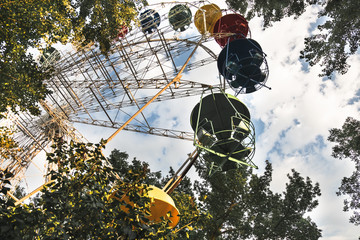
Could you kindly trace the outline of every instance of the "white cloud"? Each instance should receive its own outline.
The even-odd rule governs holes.
[[[309,9],[297,21],[290,18],[274,24],[273,28],[268,28],[264,32],[258,31],[261,23],[256,20],[251,22],[253,38],[259,42],[268,56],[270,74],[268,85],[272,87],[271,91],[263,89],[245,98],[250,107],[253,118],[261,120],[264,124],[264,129],[257,139],[256,163],[269,159],[273,164],[274,170],[272,188],[277,191],[282,191],[287,181],[286,174],[293,168],[300,172],[303,177],[309,176],[313,182],[319,182],[321,187],[322,195],[319,199],[319,206],[310,215],[323,231],[323,239],[353,239],[360,234],[360,230],[348,222],[349,214],[342,211],[342,198],[336,196],[335,192],[340,185],[342,177],[350,175],[355,166],[348,161],[339,161],[331,157],[331,145],[326,141],[330,128],[340,128],[347,116],[351,116],[359,119],[359,101],[349,105],[349,100],[353,98],[360,88],[358,67],[360,62],[359,55],[350,58],[349,62],[352,66],[347,74],[335,76],[334,80],[323,80],[317,75],[322,72],[320,66],[311,67],[305,73],[302,69],[302,65],[298,58],[300,50],[304,48],[303,39],[309,35],[310,24],[316,20],[315,9]]]

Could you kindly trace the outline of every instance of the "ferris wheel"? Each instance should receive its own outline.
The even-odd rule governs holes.
[[[236,96],[242,93],[250,93],[264,87],[269,73],[266,61],[266,55],[256,41],[248,38],[249,29],[247,20],[237,13],[222,10],[217,6],[206,1],[175,2],[150,5],[140,11],[137,22],[128,27],[124,26],[120,27],[118,36],[114,41],[108,55],[103,55],[95,44],[63,53],[52,47],[45,50],[39,60],[40,65],[52,65],[55,69],[55,75],[44,82],[52,93],[39,103],[43,113],[36,117],[24,112],[15,115],[10,113],[8,118],[18,129],[14,138],[22,150],[14,160],[1,160],[1,169],[6,169],[14,175],[10,179],[14,185],[23,180],[26,181],[26,172],[35,156],[41,151],[48,151],[53,138],[59,136],[76,141],[87,142],[72,124],[77,123],[117,129],[116,133],[121,130],[193,141],[196,148],[179,170],[179,174],[164,187],[165,193],[171,193],[192,164],[199,157],[209,163],[210,174],[228,170],[243,164],[256,167],[251,161],[255,148],[255,132],[247,107]],[[199,95],[200,100],[191,113],[191,126],[194,132],[188,132],[177,129],[168,129],[156,126],[142,110],[153,102],[162,102]],[[204,69],[212,64],[217,66],[219,74],[211,79],[188,79],[188,72]],[[219,46],[215,52],[210,46],[215,40]],[[50,166],[38,167],[44,175]],[[225,93],[226,88],[234,90],[232,94]]]

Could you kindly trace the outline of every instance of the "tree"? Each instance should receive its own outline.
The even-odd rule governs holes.
[[[189,236],[193,230],[198,230],[202,229],[203,225],[210,217],[206,210],[201,207],[196,200],[191,181],[188,177],[185,176],[180,185],[172,192],[171,197],[174,201],[180,213],[180,221],[172,233],[170,239],[184,239],[189,238]],[[141,183],[156,186],[160,188],[164,187],[165,185],[175,174],[174,170],[170,167],[169,175],[163,177],[160,172],[152,172],[149,167],[148,163],[140,161],[134,158],[130,164],[127,161],[129,155],[114,148],[109,157],[109,161],[113,167],[113,168],[117,170],[122,178],[127,179],[127,176],[133,172],[140,172],[145,171],[147,175],[143,178]]]
[[[128,160],[129,155],[125,152],[122,152],[116,149],[113,149],[108,159],[113,169],[117,171],[119,175],[125,182],[129,177],[131,178],[132,173],[141,172],[145,173],[141,183],[152,185],[162,188],[161,183],[161,179],[162,177],[161,172],[152,172],[149,167],[148,163],[138,160],[135,157],[130,164]]]
[[[148,189],[146,184],[142,184],[146,176],[146,171],[140,168],[133,172],[129,168],[125,176],[108,164],[101,151],[104,146],[104,142],[95,145],[71,142],[70,145],[58,140],[55,145],[55,152],[48,154],[48,161],[57,165],[58,169],[50,172],[52,182],[47,185],[38,198],[36,205],[32,203],[14,206],[1,200],[0,215],[0,239],[7,239],[110,239],[169,239],[178,233],[167,228],[167,221],[165,218],[162,222],[148,224],[148,219],[150,200],[146,195]],[[113,198],[113,194],[121,199],[125,194],[133,204]]]
[[[49,78],[52,72],[50,66],[45,68],[34,61],[32,54],[28,51],[33,48],[46,50],[52,43],[76,43],[80,46],[84,46],[90,43],[98,43],[102,52],[106,54],[110,47],[110,44],[117,35],[119,29],[130,24],[137,14],[136,5],[141,6],[147,4],[145,0],[132,1],[108,0],[87,1],[83,0],[26,0],[22,1],[0,0],[0,7],[0,112],[5,112],[9,106],[13,112],[28,110],[32,114],[36,115],[40,113],[37,103],[45,98],[49,93],[43,81]]]
[[[216,173],[209,179],[205,162],[198,162],[196,166],[202,180],[192,185],[190,179],[186,177],[171,195],[181,215],[181,220],[174,230],[166,228],[167,220],[158,223],[146,224],[148,221],[146,217],[149,212],[149,200],[144,194],[147,190],[148,182],[161,188],[175,174],[171,168],[169,175],[163,178],[159,172],[151,172],[147,163],[134,159],[129,164],[127,153],[113,150],[109,158],[105,159],[101,152],[104,143],[95,145],[70,142],[70,145],[58,140],[54,146],[56,151],[48,155],[48,161],[57,165],[58,169],[51,172],[52,183],[48,184],[35,203],[13,206],[11,201],[5,202],[0,200],[0,239],[32,239],[36,237],[43,239],[55,239],[59,238],[74,239],[187,239],[275,239],[279,238],[300,239],[319,239],[321,232],[310,218],[304,218],[305,214],[317,206],[316,197],[320,195],[319,184],[313,184],[309,178],[304,179],[294,170],[288,175],[289,181],[283,194],[273,193],[270,189],[272,171],[271,164],[267,163],[266,170],[262,176],[258,176],[247,168],[230,170],[224,173]],[[125,193],[135,205],[109,197],[114,193],[120,200]],[[122,206],[128,207],[130,211],[125,211]]]
[[[1,126],[0,129],[0,159],[8,159],[15,156],[18,151],[20,151],[20,149],[17,144],[13,139],[12,137],[14,133],[14,130],[5,126]]]
[[[321,237],[321,231],[311,219],[304,216],[318,205],[317,197],[321,195],[318,183],[313,184],[309,178],[304,179],[299,173],[294,170],[288,175],[289,181],[286,185],[286,189],[282,194],[274,193],[270,190],[270,184],[272,180],[272,165],[267,161],[266,170],[262,176],[255,175],[250,168],[231,170],[227,172],[214,174],[212,177],[208,177],[207,162],[200,161],[195,165],[201,179],[192,184],[189,178],[185,177],[184,179],[171,195],[182,215],[179,225],[189,227],[184,231],[180,231],[175,239],[244,239],[317,239]],[[134,159],[130,165],[125,160],[127,155],[114,149],[109,159],[114,168],[124,169],[121,172],[126,173],[126,169],[136,170],[136,166],[149,166]],[[159,187],[164,185],[175,173],[171,168],[169,174],[159,182],[159,175],[155,176],[150,170],[148,179],[143,179]]]
[[[341,184],[337,193],[338,196],[343,195],[348,195],[349,199],[344,199],[344,211],[353,210],[353,214],[350,218],[350,222],[356,225],[360,225],[360,121],[350,117],[348,117],[343,125],[341,129],[334,128],[329,130],[330,134],[328,140],[336,144],[332,150],[332,155],[333,157],[341,160],[345,159],[349,159],[355,163],[355,169],[351,176],[343,178]]]
[[[318,17],[326,19],[325,23],[318,25],[320,32],[305,39],[305,49],[300,53],[300,57],[308,62],[312,66],[320,62],[323,67],[321,76],[326,76],[331,78],[332,73],[336,71],[341,74],[345,74],[349,67],[347,60],[350,55],[356,54],[359,45],[360,33],[360,19],[359,11],[360,3],[356,0],[336,1],[332,0],[328,1],[318,0],[272,0],[268,1],[260,0],[249,0],[245,1],[237,0],[225,0],[230,8],[240,11],[249,20],[256,15],[262,17],[264,21],[264,27],[270,27],[272,22],[279,21],[286,17],[292,16],[297,17],[303,13],[308,6],[313,5],[321,6],[322,10],[318,12]]]
[[[7,161],[11,162],[15,159],[18,152],[21,151],[17,144],[13,139],[12,137],[14,133],[14,130],[5,126],[1,126],[0,129],[0,165],[6,165],[2,163],[7,162]],[[0,167],[0,191],[4,194],[6,194],[8,190],[10,190],[9,186],[11,177],[13,177],[13,173],[12,173],[11,169],[1,169]]]
[[[205,222],[201,231],[195,231],[191,233],[191,239],[285,239],[317,239],[321,237],[321,232],[310,218],[303,215],[314,209],[318,204],[316,197],[320,196],[320,189],[318,183],[313,184],[309,178],[304,179],[299,173],[294,170],[288,175],[289,181],[286,185],[286,189],[282,194],[274,193],[270,190],[270,185],[272,178],[272,169],[271,164],[267,162],[264,174],[260,176],[252,173],[252,169],[243,168],[230,170],[226,172],[219,172],[208,178],[208,172],[204,166],[206,163],[197,164],[197,169],[203,181],[195,183],[195,188],[201,202],[212,217]]]

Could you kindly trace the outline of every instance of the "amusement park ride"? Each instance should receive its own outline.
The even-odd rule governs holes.
[[[265,55],[259,43],[249,37],[250,31],[247,20],[239,14],[228,10],[222,10],[215,4],[200,1],[189,3],[165,3],[150,5],[139,14],[139,26],[121,27],[108,56],[103,55],[95,45],[65,54],[53,48],[48,48],[39,59],[39,65],[53,64],[57,73],[45,83],[52,92],[45,100],[40,102],[43,112],[41,116],[35,117],[25,112],[17,114],[8,114],[8,118],[18,129],[14,138],[23,151],[12,161],[1,158],[0,169],[10,171],[14,176],[10,179],[13,185],[24,179],[25,173],[35,156],[41,151],[47,151],[52,139],[59,135],[75,141],[87,142],[71,123],[80,123],[117,129],[107,142],[123,130],[193,141],[195,149],[169,182],[161,189],[150,186],[149,196],[155,201],[151,209],[152,221],[157,221],[170,210],[172,218],[170,226],[174,228],[179,220],[178,211],[170,195],[199,157],[207,163],[210,177],[218,172],[227,171],[244,165],[256,168],[252,160],[255,149],[255,131],[248,108],[236,96],[241,93],[251,93],[265,86],[269,73]],[[200,100],[191,111],[190,122],[193,133],[150,126],[151,122],[143,111],[151,103],[192,96],[201,95]],[[204,82],[188,80],[182,77],[183,73],[209,65],[217,61],[220,80]],[[206,44],[215,40],[222,49],[218,57]],[[41,187],[22,199],[16,199],[18,205]],[[225,88],[231,88],[235,94],[225,93]],[[197,32],[188,33],[195,26]],[[196,60],[191,59],[196,54]]]

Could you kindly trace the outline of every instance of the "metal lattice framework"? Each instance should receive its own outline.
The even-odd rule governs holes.
[[[64,53],[55,50],[42,64],[52,64],[55,68],[55,75],[45,82],[52,93],[41,103],[42,115],[36,118],[25,112],[15,115],[9,114],[9,118],[18,128],[15,139],[23,150],[14,160],[1,160],[0,164],[1,169],[7,169],[14,173],[13,182],[17,182],[24,178],[24,173],[31,163],[36,154],[48,147],[52,138],[60,134],[76,141],[86,141],[71,123],[79,123],[118,129],[135,112],[174,78],[196,45],[198,45],[195,60],[191,60],[184,71],[190,71],[215,62],[217,58],[216,54],[206,46],[208,41],[213,41],[213,37],[205,37],[199,34],[193,24],[184,32],[175,32],[168,23],[168,10],[177,3],[168,3],[148,6],[160,13],[161,25],[152,34],[146,34],[135,24],[126,36],[115,41],[106,57],[101,53],[98,47],[94,45]],[[213,80],[191,80],[183,78],[177,83],[166,89],[154,102],[158,102],[198,95],[210,87],[225,87],[223,80],[218,80],[215,75]],[[172,129],[167,129],[152,125],[147,116],[143,113],[123,129],[125,130],[180,139],[193,140],[193,133]],[[194,14],[204,1],[185,3]]]

